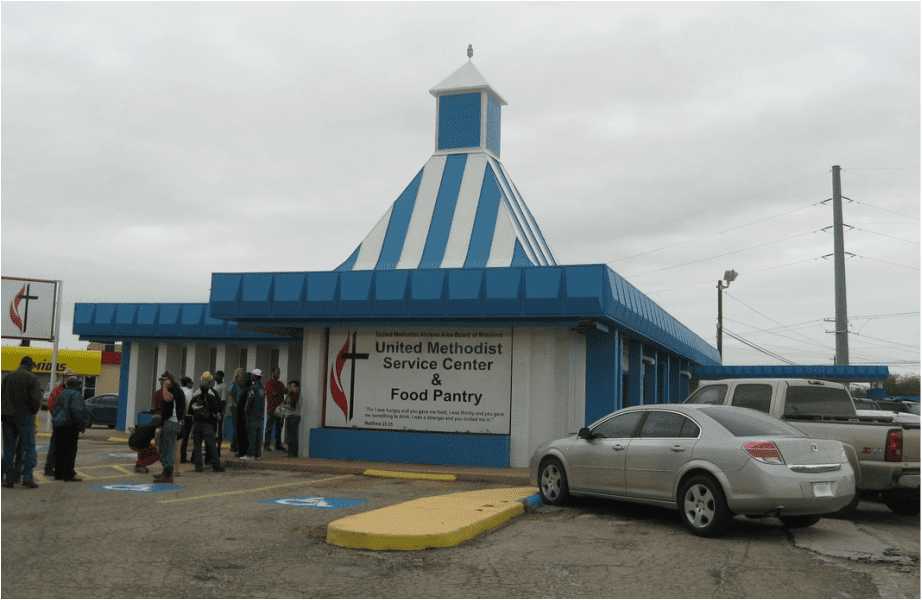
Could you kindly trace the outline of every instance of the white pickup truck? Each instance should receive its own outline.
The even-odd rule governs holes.
[[[784,420],[810,437],[837,440],[843,443],[855,474],[859,496],[882,500],[895,514],[919,514],[920,462],[920,424],[897,423],[872,417],[859,416],[846,386],[832,382],[798,379],[729,379],[712,381],[701,381],[698,388],[684,402],[692,404],[724,404],[755,409]]]

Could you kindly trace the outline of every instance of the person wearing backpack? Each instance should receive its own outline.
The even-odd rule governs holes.
[[[204,471],[202,452],[202,443],[211,459],[214,472],[223,472],[216,444],[216,431],[221,413],[221,400],[212,387],[213,378],[210,372],[206,371],[201,378],[201,384],[192,397],[189,406],[189,412],[193,420],[192,436],[193,440],[192,461],[195,466],[195,471],[200,472]]]
[[[79,434],[84,431],[89,421],[89,412],[86,408],[81,390],[82,384],[78,377],[73,376],[66,379],[64,391],[58,396],[53,413],[54,436],[56,441],[54,471],[56,480],[71,481],[81,481],[74,470]]]

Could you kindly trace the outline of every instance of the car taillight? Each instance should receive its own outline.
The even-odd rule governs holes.
[[[744,444],[744,448],[749,455],[754,459],[767,464],[784,464],[784,459],[779,449],[774,442],[768,441],[759,441],[755,442],[749,442]]]
[[[891,429],[888,433],[886,442],[885,453],[885,461],[902,462],[902,429]]]

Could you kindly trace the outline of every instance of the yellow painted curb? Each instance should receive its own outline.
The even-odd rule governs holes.
[[[48,437],[49,438],[51,437],[51,433],[47,432],[38,432],[37,434],[36,432],[36,437],[40,437],[44,438]]]
[[[488,489],[422,498],[338,519],[328,525],[326,541],[331,544],[349,548],[376,550],[420,550],[428,548],[456,546],[481,534],[499,526],[524,512],[524,499],[536,492],[535,488],[526,487]]]
[[[450,481],[456,481],[456,475],[448,473],[413,472],[372,469],[368,469],[363,472],[363,475],[373,477],[408,479],[423,480]]]
[[[116,437],[112,436],[107,438],[108,443],[109,442],[126,443],[130,440],[126,437]]]

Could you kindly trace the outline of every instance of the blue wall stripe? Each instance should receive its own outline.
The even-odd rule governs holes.
[[[412,214],[423,171],[422,168],[394,203],[387,229],[375,269],[394,269],[399,261],[406,237],[409,224]]]
[[[497,219],[501,192],[491,165],[488,163],[485,171],[476,213],[469,243],[467,256],[465,261],[464,268],[472,268],[485,267],[489,258]]]
[[[448,155],[444,169],[427,237],[419,267],[420,269],[439,268],[442,262],[446,248],[463,175],[467,159],[467,154]]]
[[[535,219],[528,206],[523,200],[522,205],[528,219],[526,219],[533,228],[535,234],[538,242],[551,265],[556,265],[557,262],[550,249],[536,220]],[[522,197],[514,182],[510,181],[511,187],[513,188],[515,195],[522,199]]]
[[[510,267],[534,266],[531,260],[529,259],[522,246],[520,240],[517,239],[515,245],[514,252]]]
[[[478,466],[503,468],[509,466],[510,435],[465,434],[329,428],[314,428],[310,430],[309,455],[313,458],[329,458],[343,460],[366,460],[391,462]]]
[[[353,252],[340,266],[335,269],[338,271],[347,271],[352,270],[355,263],[359,254],[360,246],[357,246]]]
[[[120,371],[116,428],[123,432],[126,428],[127,406],[127,400],[131,354],[131,342],[125,340],[122,344]]]
[[[506,195],[506,199],[509,204],[510,214],[518,226],[521,233],[520,239],[528,248],[536,259],[538,265],[545,265],[546,261],[540,249],[533,240],[533,235],[522,210],[512,186],[507,178],[499,161],[496,161],[498,173],[506,189],[509,189],[509,195]]]

